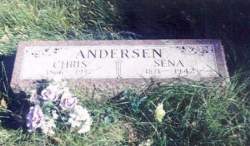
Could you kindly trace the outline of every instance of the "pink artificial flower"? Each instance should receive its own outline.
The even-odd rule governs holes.
[[[49,85],[51,86],[49,86],[43,90],[42,89],[41,95],[41,99],[42,99],[46,101],[57,101],[59,97],[60,93],[60,92],[57,86]]]
[[[73,96],[72,95],[69,91],[65,91],[67,92],[64,92],[61,98],[60,103],[60,107],[64,110],[70,110],[74,108],[76,106],[77,102],[77,98]]]

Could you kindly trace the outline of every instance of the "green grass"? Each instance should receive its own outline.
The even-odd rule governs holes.
[[[119,96],[111,99],[105,102],[99,102],[91,100],[79,91],[75,91],[83,106],[87,107],[91,113],[94,122],[90,132],[84,135],[75,134],[66,129],[58,129],[54,137],[47,137],[39,133],[29,134],[22,128],[25,124],[25,113],[27,113],[27,97],[22,95],[15,95],[7,90],[1,90],[2,99],[7,101],[8,108],[1,107],[0,120],[1,121],[0,132],[1,139],[0,144],[7,145],[88,145],[137,145],[150,139],[154,145],[161,146],[187,146],[191,145],[204,146],[247,146],[250,142],[250,118],[250,106],[249,102],[250,92],[250,79],[248,75],[241,74],[231,78],[231,82],[224,86],[218,84],[207,86],[201,83],[162,85],[151,86],[142,92],[131,90],[126,90]],[[158,122],[155,118],[156,105],[163,102],[166,113],[162,123]],[[2,78],[1,85],[6,84],[6,78]]]
[[[19,126],[14,129],[6,126],[12,125],[7,122],[13,122],[19,118],[13,114],[14,112],[10,114],[5,114],[1,113],[1,122],[0,122],[3,126],[0,127],[0,137],[1,135],[0,145],[12,146],[17,145],[23,145],[27,146],[36,145],[61,145],[65,146],[69,145],[76,146],[80,145],[87,146],[94,145],[92,146],[101,145],[107,145],[105,146],[114,145],[123,145],[127,143],[128,139],[128,130],[124,127],[125,121],[121,120],[121,114],[111,106],[108,104],[104,105],[93,101],[85,101],[84,104],[88,109],[91,113],[94,122],[91,128],[91,131],[86,134],[82,135],[77,134],[73,132],[66,128],[62,129],[57,129],[56,134],[52,137],[48,137],[39,133],[29,133],[24,129],[22,127],[24,123],[25,118],[20,118]],[[19,115],[23,115],[19,113],[22,107],[23,106],[16,106],[16,112]],[[19,97],[14,99],[17,101],[18,100],[24,104],[23,100],[18,99]],[[13,103],[8,102],[12,105]]]
[[[91,113],[94,123],[90,132],[84,135],[75,134],[66,129],[62,130],[58,130],[55,137],[47,137],[38,133],[30,134],[26,132],[21,127],[17,130],[9,129],[4,126],[6,121],[2,119],[2,126],[0,132],[1,138],[0,142],[4,145],[87,145],[137,145],[149,139],[153,142],[153,145],[162,146],[196,146],[245,146],[249,145],[250,135],[249,129],[250,125],[249,84],[249,79],[240,83],[238,78],[231,80],[231,83],[222,88],[218,85],[208,87],[204,85],[196,83],[190,84],[181,84],[156,86],[152,87],[141,93],[130,90],[125,91],[121,96],[111,99],[105,102],[96,102],[80,95],[78,95],[83,105],[88,108]],[[155,111],[156,107],[159,103],[163,103],[166,113],[162,123],[155,121]],[[14,97],[11,104],[15,104],[18,100],[23,101],[18,97]],[[20,114],[20,109],[15,112]],[[12,116],[12,120],[18,119]]]
[[[182,145],[212,145],[216,146],[231,145],[249,145],[250,134],[249,129],[250,123],[249,119],[250,115],[249,96],[250,94],[248,90],[249,86],[249,80],[244,83],[236,83],[235,81],[223,88],[216,86],[208,87],[199,84],[175,85],[171,86],[169,85],[153,88],[148,90],[144,93],[139,95],[132,92],[126,92],[121,98],[121,100],[115,101],[121,112],[131,118],[141,136],[145,139],[152,139],[155,145],[159,145],[163,146],[168,145],[170,146],[175,145],[177,146]],[[158,103],[163,103],[166,114],[163,123],[157,122],[154,117],[154,112]]]
[[[73,0],[71,1],[63,0],[2,0],[0,6],[0,55],[5,55],[14,53],[16,46],[19,41],[26,40],[32,40],[36,39],[43,40],[86,39],[116,39],[120,37],[114,33],[113,27],[115,22],[119,22],[119,18],[116,11],[115,3],[107,2],[100,0]]]
[[[249,8],[250,4],[250,0],[194,0],[190,1],[184,0],[130,0],[132,1],[124,0],[120,0],[123,11],[121,12],[123,23],[127,25],[127,29],[139,34],[144,39],[216,39],[220,39],[225,49],[228,66],[231,73],[238,72],[239,69],[249,70],[250,62],[250,51],[249,47],[250,31],[250,13]]]

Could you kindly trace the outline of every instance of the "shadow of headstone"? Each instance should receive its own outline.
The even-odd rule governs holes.
[[[14,93],[10,87],[10,83],[13,70],[14,66],[15,56],[1,56],[0,59],[1,72],[0,73],[0,87],[1,95],[2,95],[1,99],[4,99],[7,103],[7,109],[3,110],[0,114],[0,119],[2,127],[8,129],[12,129],[25,128],[25,117],[29,109],[29,104],[28,102],[26,93],[22,92],[18,93]]]

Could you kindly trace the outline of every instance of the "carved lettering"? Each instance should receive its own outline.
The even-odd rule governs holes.
[[[84,59],[90,59],[101,58],[99,59],[106,58],[122,58],[126,59],[133,58],[162,58],[162,50],[160,49],[84,49],[80,50],[80,56]]]
[[[182,61],[180,60],[172,60],[166,59],[168,60],[164,59],[157,59],[159,60],[154,60],[154,66],[157,67],[184,67],[184,65]]]
[[[84,61],[74,60],[72,61],[57,61],[53,62],[52,66],[53,66],[54,69],[58,69],[60,70],[74,68],[83,68],[87,67],[87,65]]]

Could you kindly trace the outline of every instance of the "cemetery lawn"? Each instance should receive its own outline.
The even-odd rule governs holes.
[[[74,133],[67,129],[61,130],[56,130],[56,135],[52,137],[43,135],[40,133],[29,133],[21,127],[24,123],[25,116],[21,113],[25,111],[24,104],[26,99],[20,96],[10,97],[6,100],[8,108],[8,110],[1,100],[1,113],[0,144],[12,146],[15,145],[66,145],[82,145],[86,146],[93,145],[136,145],[146,143],[150,143],[157,146],[174,145],[206,145],[222,146],[226,145],[237,146],[249,145],[250,128],[249,121],[250,114],[249,97],[250,93],[249,88],[250,79],[240,82],[241,78],[236,77],[222,89],[220,85],[216,85],[208,87],[199,83],[155,86],[151,86],[142,92],[136,92],[132,90],[126,90],[121,95],[104,102],[96,102],[83,95],[82,91],[76,91],[74,92],[78,97],[83,106],[88,108],[94,121],[92,126],[90,132],[81,135]],[[165,111],[164,117],[157,117],[156,113],[161,113]],[[162,103],[163,109],[158,108]]]
[[[120,95],[105,102],[98,102],[91,100],[81,91],[74,91],[83,106],[87,107],[90,112],[93,119],[93,125],[88,133],[80,135],[72,132],[66,129],[62,130],[58,129],[55,136],[51,137],[46,136],[40,133],[28,133],[25,128],[25,115],[27,112],[27,98],[23,95],[17,95],[12,92],[9,86],[10,76],[11,69],[7,69],[11,62],[1,60],[8,56],[14,57],[16,46],[18,42],[28,40],[70,40],[75,39],[79,40],[94,39],[131,39],[135,38],[134,33],[121,33],[117,31],[122,24],[120,12],[118,11],[119,3],[114,0],[106,1],[96,0],[1,0],[0,5],[0,55],[1,59],[0,69],[0,145],[7,146],[21,145],[26,146],[49,145],[76,146],[81,145],[85,146],[136,145],[146,145],[146,143],[159,146],[250,146],[250,91],[249,60],[248,58],[250,49],[244,40],[244,34],[236,29],[233,31],[227,27],[236,26],[240,26],[236,28],[247,28],[249,21],[241,21],[249,18],[244,16],[245,12],[240,13],[240,17],[235,16],[238,21],[234,21],[233,17],[229,17],[225,24],[220,24],[221,21],[214,21],[217,23],[207,25],[212,27],[207,27],[208,37],[217,37],[221,38],[229,50],[226,51],[229,65],[231,72],[231,83],[227,83],[223,88],[218,83],[210,87],[200,83],[151,86],[139,93],[129,89],[125,91]],[[190,22],[190,26],[197,26],[194,22],[199,21],[201,11],[189,14],[198,14],[188,16],[187,23]],[[215,19],[214,15],[210,15],[210,9],[206,9],[206,20]],[[230,15],[235,15],[238,13],[232,13],[241,9],[235,7],[228,7],[231,11]],[[224,16],[221,12],[214,11],[216,14]],[[234,43],[235,38],[243,39]],[[163,17],[168,21],[171,17]],[[198,35],[193,38],[203,38]],[[197,35],[202,28],[196,31]],[[212,23],[213,21],[206,21],[206,23]],[[229,10],[224,13],[229,15]],[[234,48],[240,48],[239,51]],[[228,17],[220,17],[226,19]]]

